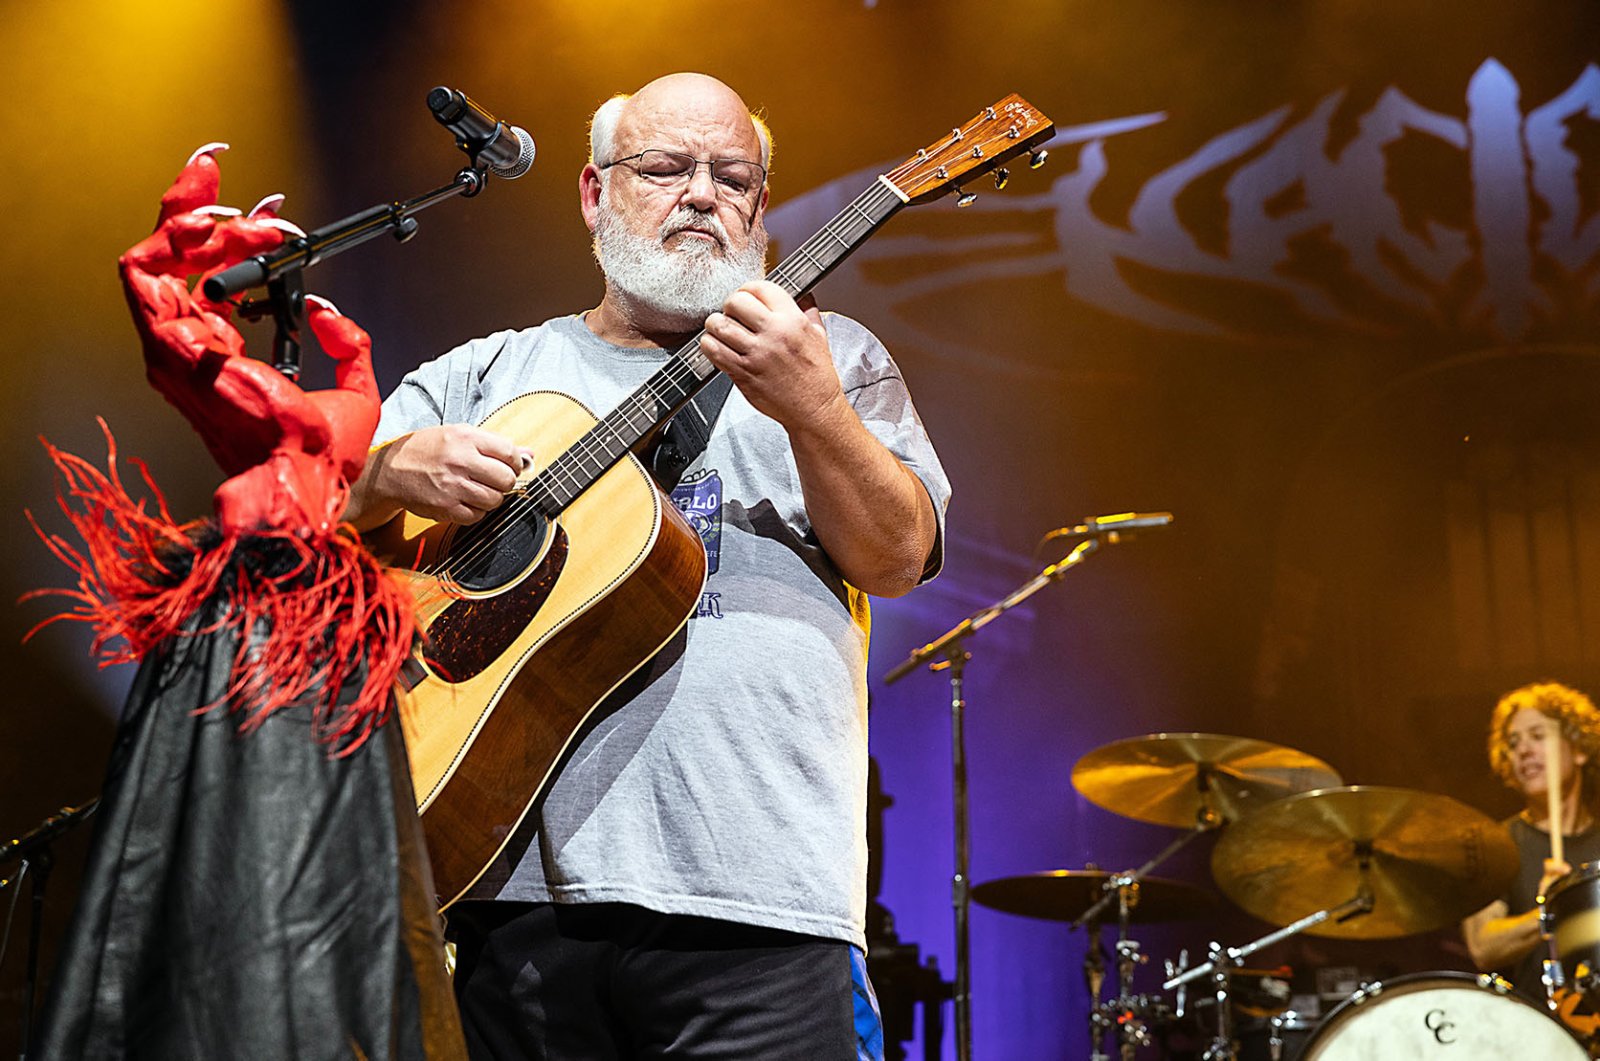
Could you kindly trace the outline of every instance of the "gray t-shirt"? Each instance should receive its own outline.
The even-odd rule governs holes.
[[[681,633],[605,702],[529,822],[469,897],[562,902],[628,902],[665,913],[700,915],[865,944],[866,657],[870,619],[866,596],[844,583],[811,530],[786,432],[732,390],[704,454],[690,466],[673,496],[707,546],[709,578],[697,610]],[[480,421],[511,399],[534,390],[561,390],[603,416],[664,363],[664,351],[612,346],[572,315],[523,331],[497,333],[466,344],[410,373],[384,403],[377,443],[422,427]],[[823,315],[845,394],[866,427],[923,481],[939,518],[939,541],[923,577],[932,577],[942,563],[944,519],[950,488],[894,362],[877,338],[849,317]]]

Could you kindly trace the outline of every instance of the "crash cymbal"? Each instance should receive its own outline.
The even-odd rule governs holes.
[[[1072,769],[1072,784],[1086,798],[1113,813],[1151,823],[1184,827],[1195,825],[1206,802],[1222,821],[1234,821],[1256,807],[1295,793],[1341,785],[1343,780],[1327,763],[1293,749],[1254,739],[1196,733],[1158,734],[1111,742],[1084,755]]]
[[[1455,922],[1503,895],[1519,864],[1516,849],[1504,827],[1478,811],[1446,796],[1398,788],[1354,786],[1303,793],[1275,802],[1230,825],[1212,852],[1212,873],[1220,889],[1246,911],[1272,924],[1287,925],[1322,909],[1334,908],[1356,896],[1362,884],[1361,862],[1367,861],[1366,881],[1374,899],[1373,912],[1340,923],[1326,922],[1306,930],[1310,934],[1336,938],[1383,939],[1433,930]]]
[[[982,905],[1004,912],[1057,921],[1074,921],[1100,899],[1104,892],[1104,882],[1114,874],[1096,870],[1058,870],[997,879],[976,885],[971,897]],[[1130,921],[1143,923],[1189,919],[1207,915],[1215,910],[1218,901],[1214,893],[1193,884],[1165,878],[1146,877],[1137,887],[1137,898],[1130,910]],[[1118,920],[1118,906],[1114,903],[1107,907],[1101,921],[1110,923]]]

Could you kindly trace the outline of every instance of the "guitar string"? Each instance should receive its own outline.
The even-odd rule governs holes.
[[[419,596],[419,604],[431,603],[433,597],[474,574],[473,565],[486,558],[511,531],[505,527],[520,520],[528,508],[539,508],[541,500],[558,503],[564,509],[630,448],[626,443],[618,450],[602,439],[608,433],[616,444],[626,440],[613,421],[626,417],[629,428],[638,431],[631,413],[641,413],[652,428],[659,420],[645,404],[659,408],[669,383],[683,400],[685,389],[715,374],[702,375],[694,366],[709,364],[699,348],[699,335],[675,353],[673,358],[646,384],[625,398],[616,408],[518,492],[510,505],[494,513],[498,527],[492,533],[476,535],[467,550],[418,573],[438,577],[440,589]],[[879,183],[868,189],[769,274],[769,279],[782,282],[795,294],[825,269],[812,253],[829,237],[849,250],[890,214],[879,217],[869,211],[897,198]],[[865,221],[859,226],[846,222],[845,231],[858,227],[862,230],[854,242],[843,239],[833,226],[853,212]],[[594,462],[596,467],[586,478],[572,464]],[[559,486],[569,494],[563,501],[557,493]],[[802,265],[799,276],[792,275],[794,265]],[[799,279],[807,273],[815,274],[809,282]]]
[[[418,594],[418,605],[429,604],[435,597],[451,595],[450,590],[472,574],[474,565],[487,558],[529,508],[566,507],[627,452],[627,443],[617,450],[603,439],[608,433],[614,442],[625,442],[615,423],[623,414],[630,429],[638,431],[629,409],[642,414],[651,428],[661,419],[646,408],[646,400],[658,408],[666,392],[662,385],[671,384],[685,400],[684,387],[710,378],[715,372],[703,376],[693,366],[707,364],[696,337],[684,346],[650,381],[627,397],[622,403],[512,497],[510,506],[496,511],[497,530],[477,535],[468,549],[419,572],[437,578],[438,587]],[[900,199],[879,181],[853,201],[768,275],[771,280],[783,282],[793,295],[818,278],[825,268],[813,254],[829,236],[849,251],[894,211],[877,215],[875,211]],[[861,229],[853,240],[844,240],[834,226],[840,222],[845,232]],[[571,466],[592,461],[596,466],[593,472]],[[811,267],[791,276],[803,262]],[[852,212],[863,220],[859,225],[853,223]],[[806,282],[799,278],[809,272],[815,274]],[[831,264],[837,264],[845,255],[839,253]],[[570,483],[559,482],[564,475]],[[568,495],[563,500],[559,488]]]
[[[417,573],[435,578],[438,587],[418,594],[418,605],[430,604],[436,596],[451,596],[450,587],[459,586],[475,563],[488,558],[496,546],[512,533],[505,526],[518,522],[529,508],[539,510],[543,501],[557,511],[541,513],[551,519],[574,501],[661,420],[646,407],[646,400],[659,410],[668,383],[679,392],[676,402],[687,401],[686,389],[711,378],[716,370],[703,376],[694,367],[709,363],[699,348],[700,335],[675,352],[669,362],[524,486],[507,495],[510,504],[490,514],[497,519],[497,530],[476,536],[465,552],[447,557]],[[767,276],[786,287],[791,295],[798,295],[850,252],[894,211],[876,214],[882,207],[904,203],[880,180],[855,198]],[[649,426],[615,452],[602,436],[609,434],[614,442],[623,443],[625,438],[614,423],[622,413],[629,428],[636,431],[629,408],[643,415]],[[825,266],[812,253],[822,251],[827,237],[846,249]],[[925,166],[936,159],[910,160],[888,174],[890,180],[919,161]],[[564,501],[556,492],[562,476],[570,480]],[[837,222],[847,235],[858,226],[860,233],[847,240],[834,227]],[[597,465],[592,472],[580,466],[591,460]],[[849,215],[856,214],[862,219],[859,227]],[[808,272],[814,274],[807,280],[800,279]]]

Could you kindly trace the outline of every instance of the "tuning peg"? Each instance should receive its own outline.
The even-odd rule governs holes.
[[[996,190],[1001,190],[1007,185],[1009,178],[1009,169],[1002,167],[995,170],[993,174],[994,184]]]
[[[970,205],[977,200],[977,194],[972,192],[963,191],[958,195],[957,204],[958,207],[965,207]]]
[[[1048,158],[1048,151],[1044,149],[1038,149],[1030,154],[1029,159],[1030,168],[1036,169],[1041,167]]]

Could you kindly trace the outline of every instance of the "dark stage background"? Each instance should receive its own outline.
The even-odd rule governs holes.
[[[35,435],[92,456],[103,415],[126,453],[145,457],[180,515],[203,513],[219,476],[185,423],[148,388],[114,274],[116,254],[148,231],[161,190],[200,143],[227,139],[223,201],[245,207],[281,189],[289,216],[310,226],[445,182],[459,157],[421,102],[434,83],[457,85],[536,136],[540,156],[528,177],[426,212],[413,244],[374,243],[314,270],[310,283],[371,330],[385,391],[411,366],[470,336],[594,305],[601,289],[575,202],[588,113],[607,96],[678,68],[717,73],[765,111],[777,135],[770,228],[789,249],[889,165],[1009,91],[1020,91],[1062,127],[1049,164],[959,212],[949,200],[903,214],[818,291],[823,305],[859,316],[895,351],[955,484],[946,572],[937,584],[875,610],[873,743],[889,793],[883,887],[901,934],[951,966],[947,686],[925,673],[886,688],[877,679],[910,649],[1030,576],[1039,535],[1089,514],[1170,508],[1175,525],[1103,553],[981,635],[969,673],[974,879],[1082,865],[1137,865],[1174,834],[1118,818],[1076,797],[1068,775],[1080,755],[1114,738],[1191,729],[1266,738],[1324,757],[1352,781],[1444,792],[1498,816],[1512,807],[1484,767],[1483,721],[1499,691],[1548,676],[1595,689],[1600,672],[1600,437],[1591,409],[1600,373],[1600,7],[1578,0],[1496,4],[1071,2],[561,3],[356,4],[57,0],[2,8],[13,100],[3,111],[4,447],[0,597],[65,579],[26,527],[24,506],[51,516],[53,475]],[[0,833],[95,794],[129,670],[95,671],[82,632],[55,626],[24,647],[20,634],[47,611],[37,602],[11,610],[0,637],[9,684],[0,717]],[[1059,926],[975,911],[974,1020],[979,1057],[1082,1056],[1081,942]],[[1465,966],[1449,932],[1385,944],[1287,943],[1262,963],[1349,964],[1376,972]],[[1141,934],[1156,960],[1215,936],[1242,943],[1267,927],[1233,913]],[[0,970],[0,1049],[15,1035],[25,922],[22,908]],[[47,938],[56,938],[73,894],[82,837],[63,843]],[[1207,882],[1203,849],[1164,872]]]

